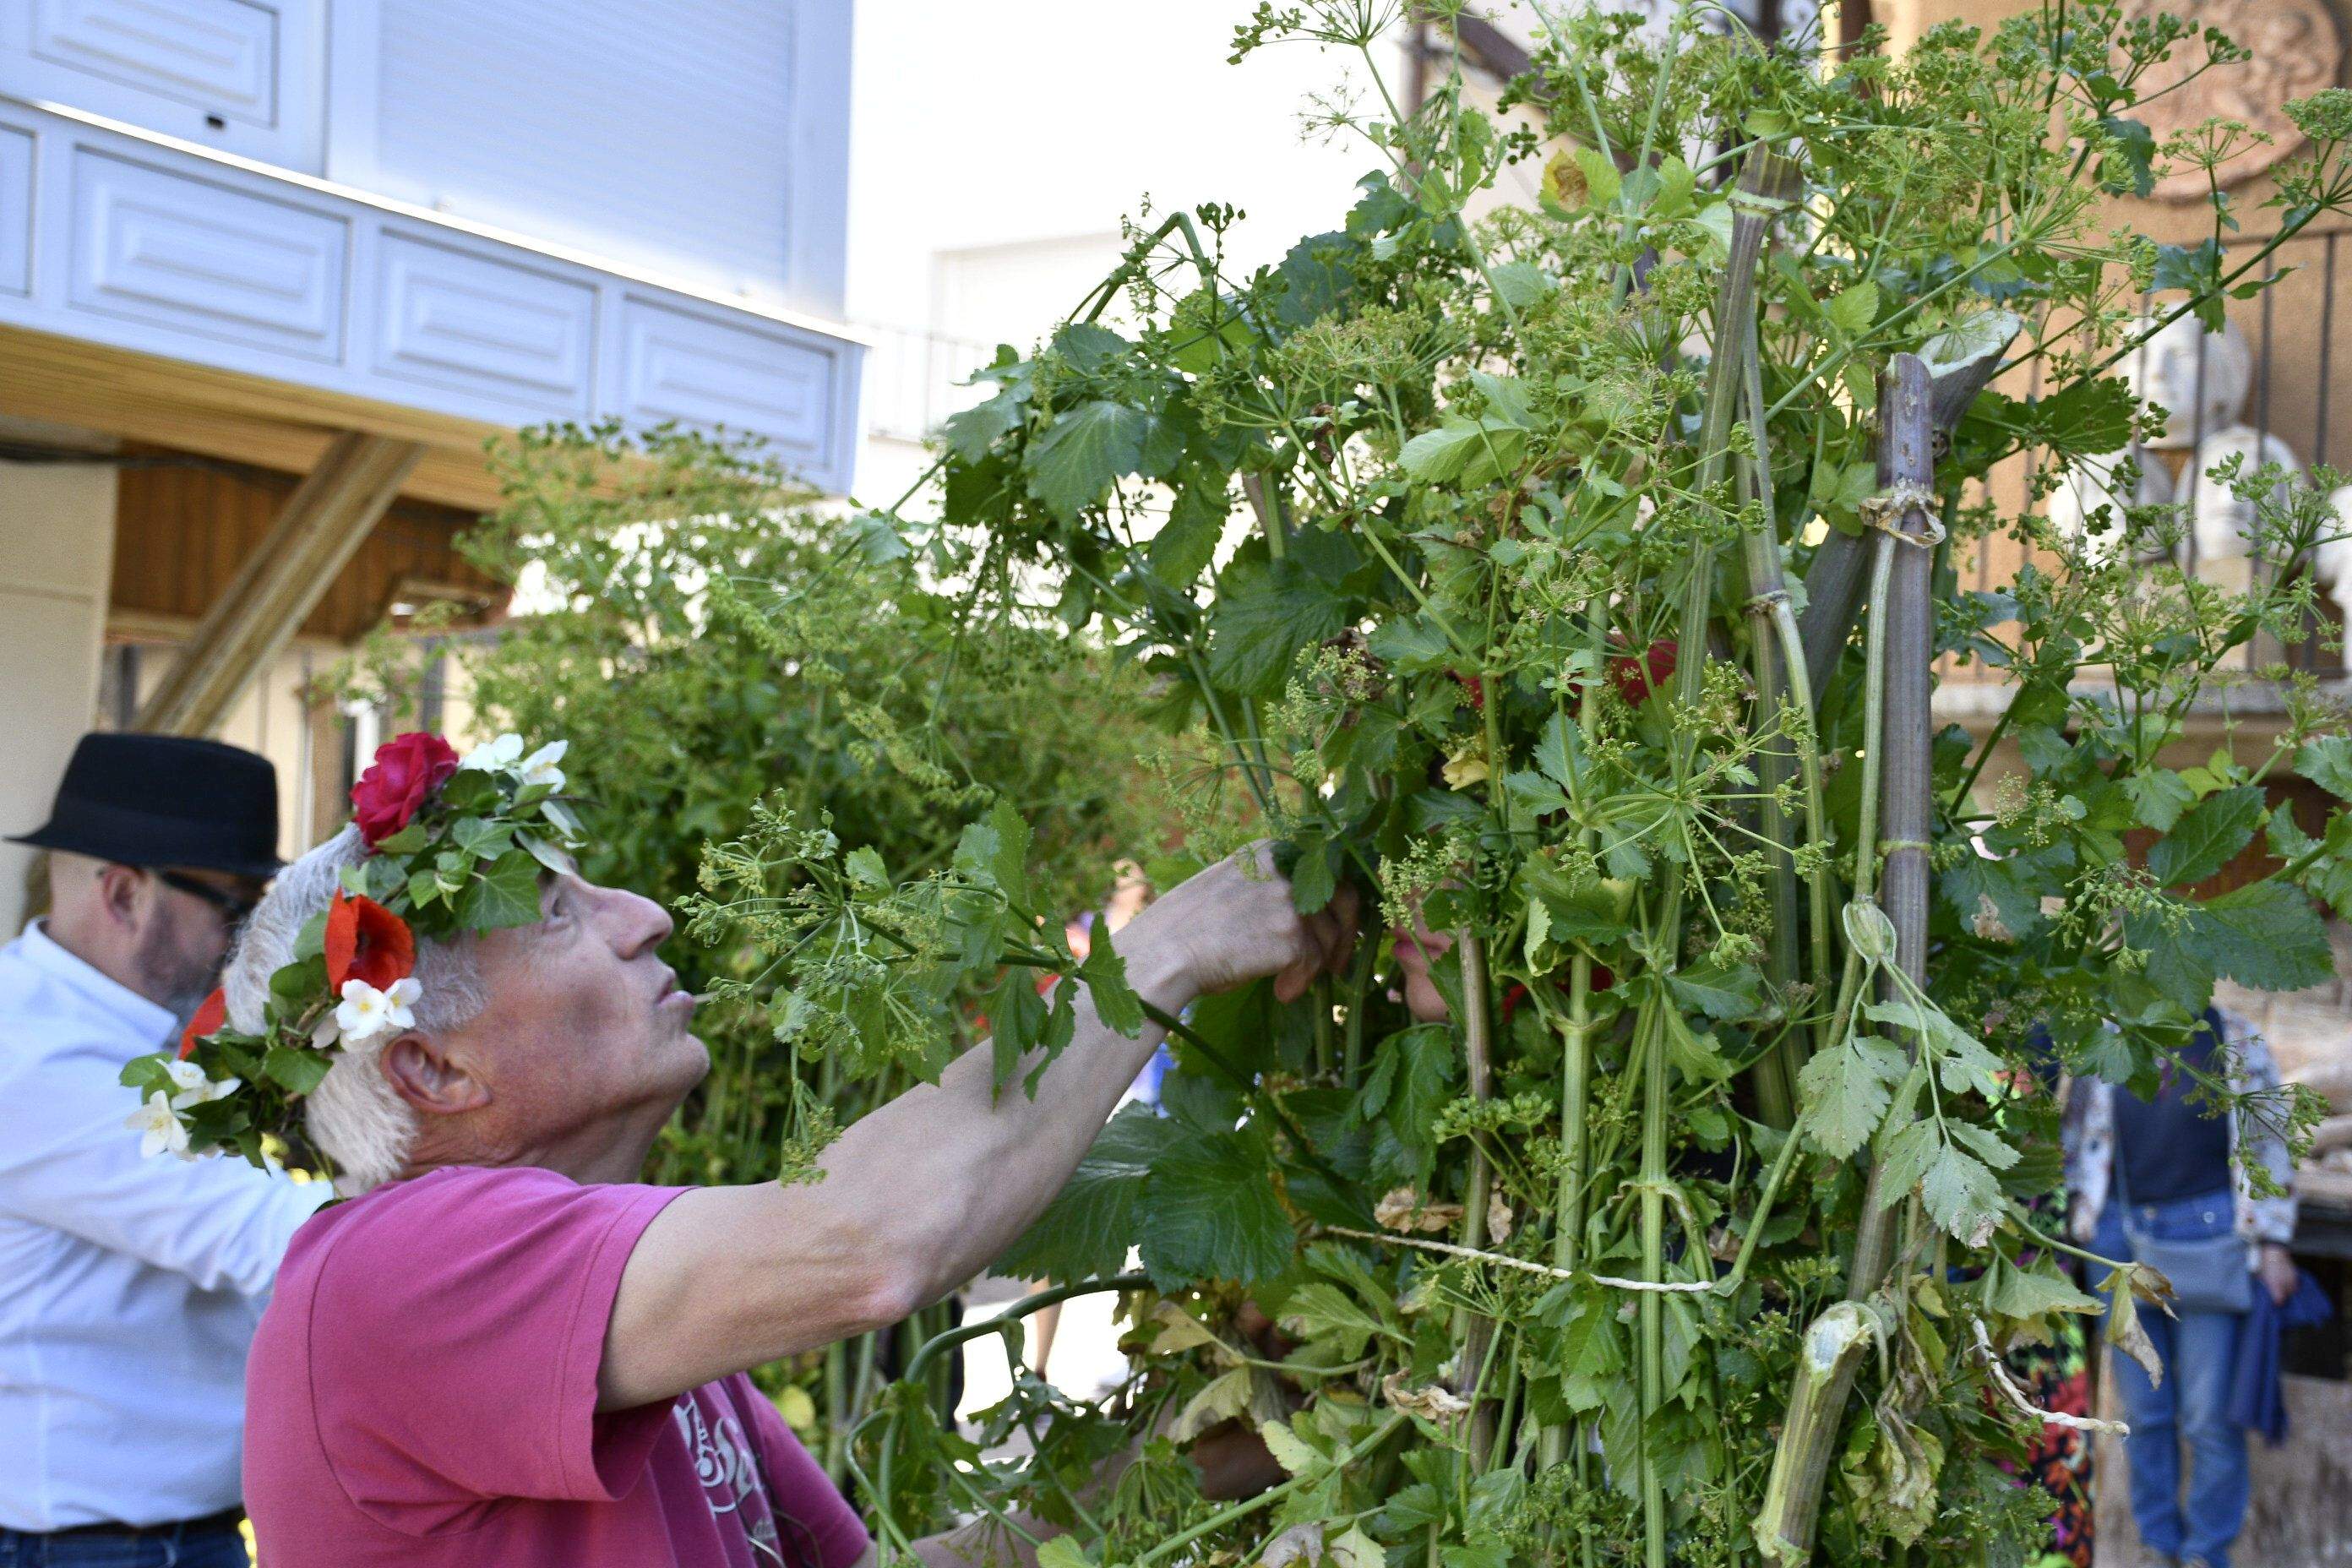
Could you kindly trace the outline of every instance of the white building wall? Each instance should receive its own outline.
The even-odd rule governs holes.
[[[703,288],[828,314],[840,308],[850,0],[338,0],[327,159],[332,179],[636,266]]]
[[[114,543],[116,470],[107,465],[0,463],[0,799],[11,808],[0,833],[23,833],[40,825],[77,739],[92,726]],[[0,844],[0,935],[14,936],[23,919],[26,875],[34,853],[19,846]]]

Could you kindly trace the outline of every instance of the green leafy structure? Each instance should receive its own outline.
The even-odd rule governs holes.
[[[1343,879],[1380,910],[1357,963],[1289,1006],[1263,984],[1194,1005],[1154,1113],[1126,1110],[1003,1267],[1069,1282],[1142,1263],[1134,1374],[1112,1401],[1076,1403],[1029,1379],[985,1423],[1033,1456],[899,1484],[869,1500],[891,1548],[962,1508],[1021,1506],[1077,1531],[1085,1562],[1137,1568],[1190,1560],[1508,1563],[2016,1561],[2039,1521],[2006,1470],[2032,1433],[1985,1353],[2061,1331],[2084,1301],[2053,1275],[2042,1204],[2057,1182],[2052,1068],[2144,1084],[2189,1036],[2218,981],[2292,989],[2332,971],[2315,899],[2352,903],[2352,828],[2273,811],[2267,784],[2288,767],[2352,797],[2352,753],[2335,718],[2293,687],[2274,738],[2230,733],[2202,766],[2176,766],[2215,673],[2258,641],[2307,637],[2308,583],[2282,570],[2235,594],[2148,561],[2173,519],[2134,508],[2106,555],[1989,500],[1988,475],[2113,459],[2147,415],[2112,368],[2134,349],[2129,306],[2151,283],[2204,318],[2261,283],[2263,259],[2209,241],[2155,247],[2107,226],[2105,195],[2144,187],[2168,159],[2132,115],[2143,77],[2176,51],[2232,69],[2225,41],[2083,5],[1930,31],[1908,58],[1723,40],[1720,7],[1695,7],[1661,33],[1547,7],[1536,65],[1494,117],[1446,76],[1418,108],[1353,128],[1380,160],[1340,223],[1253,273],[1227,262],[1228,207],[1160,220],[1045,344],[988,368],[989,399],[950,424],[929,491],[851,527],[959,587],[958,624],[1108,647],[1148,680],[1198,858],[1232,845],[1238,814],[1280,840],[1299,909],[1328,908]],[[710,917],[750,921],[785,972],[771,1021],[866,1083],[927,1075],[988,1016],[1004,1093],[1057,1048],[1081,981],[1114,1026],[1137,1024],[1107,944],[1081,965],[1021,883],[1003,815],[969,828],[947,868],[894,854],[877,876],[803,813],[713,852]],[[1955,414],[1925,480],[1949,546],[1906,557],[1908,588],[1866,593],[1890,410],[1881,375],[1908,354],[1948,377],[1985,355],[2014,374]],[[2323,94],[2276,195],[2284,236],[2347,206],[2352,99]],[[1290,1479],[1247,1502],[1211,1504],[1181,1452],[1228,1422],[1255,1427]],[[1237,49],[1305,39],[1376,66],[1383,9],[1333,3],[1258,9]],[[2011,701],[1990,732],[1935,731],[1909,681],[1925,659],[1999,668]],[[2258,554],[2297,561],[2332,530],[2324,490],[2241,473]],[[874,1419],[895,1451],[944,1453],[935,1403],[894,1400]],[[1992,535],[2031,546],[2012,581],[1963,591]],[[1908,602],[1933,636],[1892,661],[1889,626]],[[1086,1476],[1132,1439],[1140,1457],[1107,1496]]]

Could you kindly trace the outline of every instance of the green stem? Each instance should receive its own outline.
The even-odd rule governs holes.
[[[1484,939],[1475,927],[1465,926],[1458,931],[1454,951],[1459,955],[1464,1005],[1465,1055],[1469,1098],[1481,1102],[1493,1097],[1491,996]],[[1485,1379],[1495,1334],[1494,1321],[1465,1308],[1456,1311],[1453,1331],[1458,1347],[1457,1389],[1475,1398]],[[1460,1246],[1476,1250],[1485,1247],[1492,1174],[1486,1156],[1474,1141],[1460,1233]],[[1484,1471],[1495,1430],[1493,1410],[1483,1402],[1474,1405],[1466,1436],[1471,1470]]]
[[[1330,1471],[1313,1468],[1255,1497],[1216,1511],[1197,1524],[1167,1539],[1135,1560],[1133,1568],[1150,1568],[1192,1542],[1288,1496],[1310,1484],[1320,1484]],[[1393,1413],[1333,1462],[1330,1470],[1341,1470],[1360,1461],[1407,1421],[1403,1413]]]
[[[1664,1026],[1652,1015],[1656,1003],[1645,1006],[1642,1047],[1643,1083],[1640,1215],[1643,1280],[1656,1283],[1664,1279],[1664,1198],[1668,1078],[1666,1054],[1661,1037]],[[1643,1429],[1641,1477],[1645,1568],[1666,1568],[1665,1505],[1662,1478],[1648,1427],[1664,1404],[1663,1296],[1655,1291],[1643,1291],[1639,1298],[1640,1403]]]
[[[1111,1290],[1140,1289],[1150,1286],[1150,1276],[1139,1272],[1066,1284],[1031,1294],[991,1318],[942,1331],[929,1338],[909,1359],[898,1381],[920,1388],[944,1352],[971,1340],[999,1331],[1008,1322],[1021,1321],[1034,1312],[1078,1296]],[[884,1520],[895,1519],[892,1500],[898,1420],[893,1418],[883,1429],[875,1479],[876,1508]]]

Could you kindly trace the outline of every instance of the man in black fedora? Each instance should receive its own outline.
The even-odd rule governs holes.
[[[272,766],[258,755],[209,740],[93,732],[78,744],[47,824],[13,840],[48,850],[49,913],[0,949],[0,1561],[132,1568],[244,1568],[247,1559],[238,1530],[244,1364],[250,1339],[291,1234],[330,1194],[236,1162],[176,1160],[169,1137],[142,1138],[125,1125],[136,1100],[117,1079],[122,1063],[170,1042],[215,981],[234,929],[277,869],[277,790]]]

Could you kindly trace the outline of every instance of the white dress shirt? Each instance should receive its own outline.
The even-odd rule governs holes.
[[[281,1258],[294,1232],[331,1194],[325,1183],[299,1184],[231,1158],[142,1158],[139,1135],[123,1125],[138,1097],[117,1081],[122,1064],[171,1040],[177,1020],[61,948],[37,923],[0,950],[0,1527],[41,1533],[92,1522],[153,1524],[203,1517],[239,1502],[245,1367],[248,1346]]]

